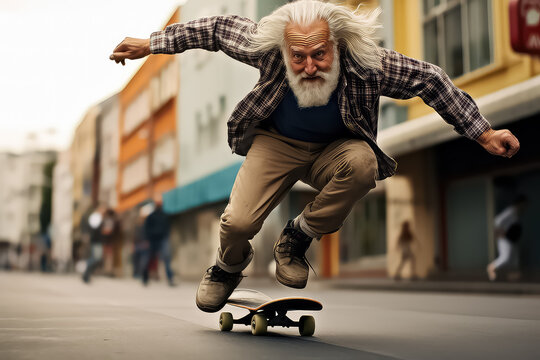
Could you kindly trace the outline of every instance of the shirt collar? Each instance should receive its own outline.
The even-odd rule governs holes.
[[[347,53],[343,52],[342,51],[340,58],[343,65],[343,67],[347,73],[352,74],[361,79],[365,80],[370,76],[369,71],[363,67],[362,67],[355,63]]]

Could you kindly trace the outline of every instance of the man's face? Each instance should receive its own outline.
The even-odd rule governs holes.
[[[326,105],[338,83],[340,70],[337,49],[331,40],[328,25],[325,21],[317,21],[308,26],[301,26],[297,24],[289,24],[285,30],[285,47],[283,51],[289,84],[297,99],[299,107],[309,107]]]
[[[285,30],[285,37],[289,58],[288,57],[289,64],[294,74],[305,76],[303,81],[310,82],[319,82],[324,80],[316,74],[319,72],[329,72],[333,63],[334,57],[333,43],[329,39],[330,34],[327,23],[321,20],[304,27],[297,24],[289,24]]]

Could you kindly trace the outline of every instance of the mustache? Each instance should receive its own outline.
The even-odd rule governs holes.
[[[300,76],[301,79],[312,79],[321,78],[325,80],[326,80],[329,78],[329,74],[322,71],[317,71],[315,74],[309,75],[305,73],[301,73]]]

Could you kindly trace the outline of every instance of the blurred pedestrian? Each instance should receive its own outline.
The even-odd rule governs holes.
[[[50,225],[45,232],[41,234],[42,246],[42,250],[40,262],[41,272],[52,272],[52,258],[51,254],[52,246],[52,242],[50,234]]]
[[[120,256],[122,241],[122,231],[120,222],[115,211],[111,208],[107,208],[103,217],[103,223],[101,228],[101,232],[103,241],[104,254],[104,267],[106,275],[114,276],[118,272],[118,268],[121,263]]]
[[[83,223],[81,225],[83,228],[83,232],[89,236],[85,236],[88,240],[90,249],[86,264],[86,268],[83,274],[82,278],[85,283],[89,283],[92,274],[102,261],[103,257],[103,237],[101,231],[103,223],[103,218],[105,210],[105,206],[100,205],[89,215],[87,219],[83,219]]]
[[[144,285],[148,285],[150,265],[152,258],[156,256],[163,261],[169,285],[174,286],[176,285],[173,278],[174,276],[173,272],[170,266],[170,248],[169,244],[170,226],[170,222],[169,218],[164,212],[162,208],[162,200],[161,195],[157,195],[154,199],[154,210],[146,217],[144,224],[144,234],[149,243],[149,251],[144,255],[142,280]]]
[[[411,231],[409,221],[403,221],[398,239],[397,247],[400,251],[401,259],[395,274],[395,279],[400,281],[402,270],[406,262],[411,262],[411,279],[417,279],[416,270],[416,261],[414,253],[412,249],[412,245],[414,241],[414,237]]]
[[[496,242],[497,242],[498,257],[487,266],[488,277],[492,281],[496,280],[500,271],[506,269],[519,269],[519,262],[518,243],[521,236],[522,230],[521,218],[526,207],[528,198],[524,195],[518,195],[511,204],[495,217],[494,222]]]
[[[153,209],[153,205],[149,204],[146,204],[139,209],[137,219],[135,225],[133,236],[133,251],[132,255],[133,275],[134,278],[142,278],[143,273],[146,265],[146,258],[149,251],[150,246],[148,241],[145,236],[144,228],[144,224],[147,216],[151,213]]]
[[[378,46],[376,38],[379,10],[363,13],[327,2],[302,0],[287,3],[256,23],[244,17],[229,15],[201,18],[185,23],[171,24],[165,30],[152,33],[149,39],[125,38],[114,50],[110,60],[124,64],[126,59],[137,59],[160,53],[174,54],[197,48],[212,51],[221,51],[235,59],[260,70],[260,78],[253,90],[237,105],[228,122],[228,140],[233,152],[246,158],[238,173],[220,224],[220,243],[215,262],[203,275],[196,294],[196,304],[202,311],[215,312],[222,308],[243,277],[242,272],[253,259],[254,251],[250,242],[260,230],[266,218],[281,201],[297,181],[303,181],[320,191],[296,218],[289,219],[272,249],[276,265],[276,279],[283,285],[295,288],[304,288],[308,282],[309,270],[306,253],[313,240],[338,230],[357,202],[376,186],[376,181],[395,175],[397,164],[376,144],[379,100],[382,95],[403,100],[419,96],[460,133],[492,154],[511,158],[519,149],[519,141],[508,129],[493,130],[471,97],[456,87],[440,67]]]

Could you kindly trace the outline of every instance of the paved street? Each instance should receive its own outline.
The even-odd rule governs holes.
[[[262,337],[252,336],[248,327],[236,324],[231,333],[221,333],[217,326],[219,315],[202,313],[194,305],[195,283],[183,283],[175,288],[169,288],[163,283],[153,283],[147,288],[132,280],[116,280],[97,277],[91,285],[85,285],[75,276],[10,273],[0,273],[0,359],[241,359],[249,357],[257,359],[534,359],[540,358],[540,302],[539,296],[479,295],[335,290],[316,282],[311,282],[306,291],[290,290],[265,280],[258,282],[257,289],[273,297],[303,295],[322,300],[325,309],[314,314],[318,326],[313,338],[299,337],[297,329],[269,328],[269,335]],[[247,278],[241,286],[252,286],[258,281]],[[244,314],[240,310],[228,308],[236,316]],[[291,317],[296,319],[301,315],[293,313]]]

